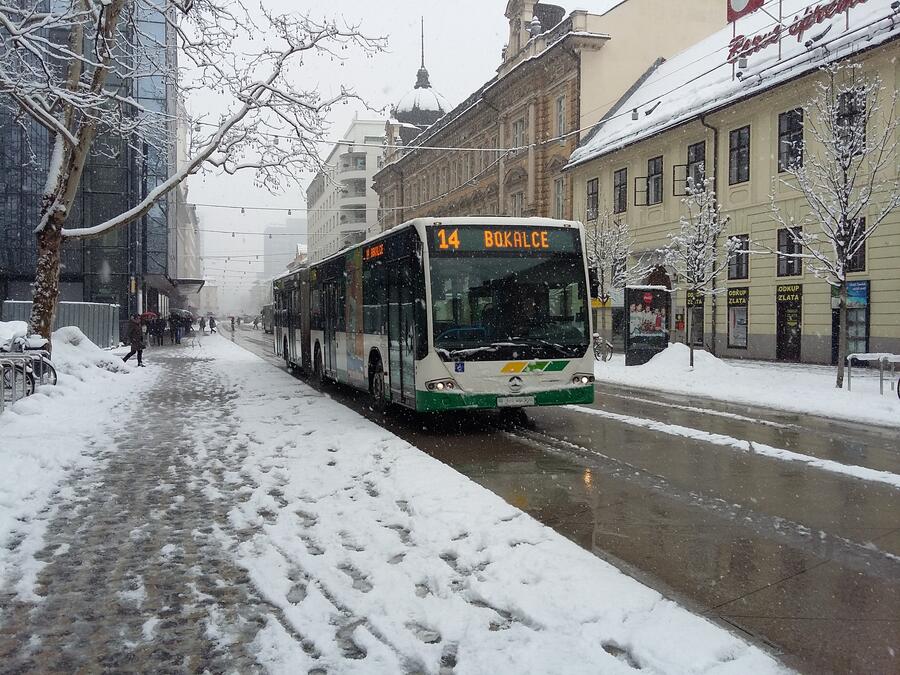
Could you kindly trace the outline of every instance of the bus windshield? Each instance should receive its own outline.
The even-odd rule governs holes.
[[[588,316],[584,264],[580,252],[556,253],[532,252],[516,255],[501,255],[471,252],[464,256],[432,256],[431,261],[431,281],[433,312],[433,336],[435,349],[444,360],[488,360],[575,357],[583,356],[588,346]]]

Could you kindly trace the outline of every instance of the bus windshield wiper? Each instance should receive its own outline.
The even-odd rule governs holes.
[[[571,356],[569,350],[558,344],[547,341],[547,340],[535,338],[527,338],[528,341],[522,346],[534,346],[541,345],[552,349],[562,356]]]

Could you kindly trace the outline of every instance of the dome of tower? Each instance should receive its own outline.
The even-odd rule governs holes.
[[[424,60],[424,25],[423,23],[421,65],[417,73],[415,87],[403,96],[392,110],[392,114],[398,121],[421,128],[429,127],[450,110],[447,100],[439,93],[432,88]]]

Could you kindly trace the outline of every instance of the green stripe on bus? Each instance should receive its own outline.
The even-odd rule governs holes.
[[[466,394],[422,391],[416,390],[416,409],[420,412],[436,412],[467,409],[496,409],[498,396],[494,394]],[[538,392],[533,393],[536,406],[580,404],[589,404],[594,402],[594,389],[592,385],[583,387],[573,387],[557,390]]]
[[[545,368],[544,372],[559,372],[565,369],[569,365],[569,361],[553,361]]]
[[[528,364],[524,370],[524,372],[536,372],[534,371],[542,372],[548,366],[549,362],[543,361],[540,361]]]

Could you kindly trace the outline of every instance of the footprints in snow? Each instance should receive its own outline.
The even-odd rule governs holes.
[[[349,562],[344,562],[338,565],[338,569],[345,573],[352,581],[353,588],[364,593],[370,592],[374,588],[366,575],[365,575]]]

